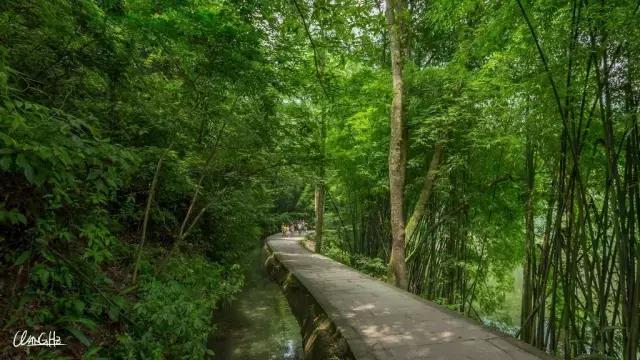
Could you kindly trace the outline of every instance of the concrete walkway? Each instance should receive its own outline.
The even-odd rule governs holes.
[[[310,252],[299,244],[301,237],[283,237],[279,234],[270,237],[267,242],[280,262],[303,284],[327,314],[347,341],[354,356],[359,360],[378,359],[483,359],[490,360],[507,359],[528,360],[552,358],[534,348],[510,337],[488,329],[455,313],[351,269],[329,258]]]

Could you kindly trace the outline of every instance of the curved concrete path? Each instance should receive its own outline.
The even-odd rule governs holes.
[[[379,359],[423,359],[434,360],[465,359],[484,360],[513,359],[521,360],[552,359],[541,351],[506,335],[488,329],[462,316],[383,282],[379,281],[328,258],[311,252],[300,245],[301,237],[286,237],[277,233],[266,240],[278,259],[308,290],[334,323],[348,343],[355,358],[360,360]]]

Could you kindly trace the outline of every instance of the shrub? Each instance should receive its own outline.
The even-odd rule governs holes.
[[[228,299],[240,290],[243,284],[243,277],[238,266],[233,266],[227,270],[222,266],[209,261],[201,256],[182,256],[171,259],[168,263],[166,273],[161,277],[156,277],[150,274],[142,274],[141,279],[140,300],[132,307],[137,323],[118,338],[120,345],[117,350],[117,356],[127,358],[177,359],[181,358],[194,359],[202,358],[208,353],[206,341],[213,328],[211,317],[217,303],[223,299]]]
[[[371,258],[363,255],[359,255],[355,254],[353,258],[352,265],[354,268],[371,276],[383,280],[386,278],[387,272],[387,267],[383,260],[379,258]]]

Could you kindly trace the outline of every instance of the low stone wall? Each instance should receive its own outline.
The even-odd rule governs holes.
[[[348,360],[355,359],[350,350],[347,342],[325,312],[305,287],[300,282],[278,259],[270,247],[266,243],[262,251],[265,258],[265,268],[270,277],[279,284],[285,295],[295,317],[300,325],[305,359],[314,360],[322,360],[331,359]]]

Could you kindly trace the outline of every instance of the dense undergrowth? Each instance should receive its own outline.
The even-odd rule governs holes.
[[[347,249],[344,248],[344,244],[340,244],[340,240],[335,231],[327,231],[325,234],[325,245],[323,249],[323,255],[324,255],[364,273],[382,281],[388,281],[388,267],[384,260],[378,257],[372,257],[365,255],[351,252]]]
[[[90,125],[69,115],[26,101],[5,99],[1,117],[12,121],[3,123],[0,132],[3,148],[0,158],[3,179],[4,200],[0,205],[0,221],[7,226],[2,229],[3,265],[11,271],[3,275],[3,328],[8,334],[23,329],[38,331],[56,330],[70,347],[58,352],[44,351],[39,356],[56,357],[62,353],[88,357],[99,354],[120,358],[201,358],[206,352],[206,339],[211,330],[211,313],[220,301],[229,299],[242,287],[242,277],[237,265],[232,263],[250,242],[246,241],[237,246],[219,251],[208,245],[186,250],[196,255],[171,257],[159,274],[157,260],[167,255],[165,250],[152,248],[162,242],[162,229],[143,253],[139,281],[133,284],[130,274],[138,238],[137,229],[141,215],[130,187],[136,180],[134,169],[144,161],[144,155],[99,137]],[[177,215],[169,209],[156,208],[163,222],[177,223]],[[181,189],[174,183],[170,196],[188,196],[188,178],[184,178]],[[255,227],[241,234],[252,240],[259,239],[259,229]],[[11,345],[5,342],[3,353],[12,353]],[[205,241],[207,237],[199,233],[195,240]],[[211,230],[204,223],[199,232]]]
[[[279,76],[267,63],[272,54],[263,48],[266,28],[258,28],[252,18],[258,12],[257,3],[238,1],[32,1],[10,0],[0,2],[0,269],[0,327],[2,331],[0,354],[7,357],[70,358],[104,358],[197,359],[211,353],[205,342],[213,329],[211,314],[221,302],[230,301],[243,285],[243,255],[260,245],[260,238],[280,224],[274,214],[296,207],[290,199],[301,187],[291,180],[291,170],[278,168],[287,161],[286,141],[282,141],[282,117],[274,118],[283,87],[272,81]],[[54,330],[66,345],[53,348],[15,348],[11,342],[14,333],[25,330],[33,335]]]

